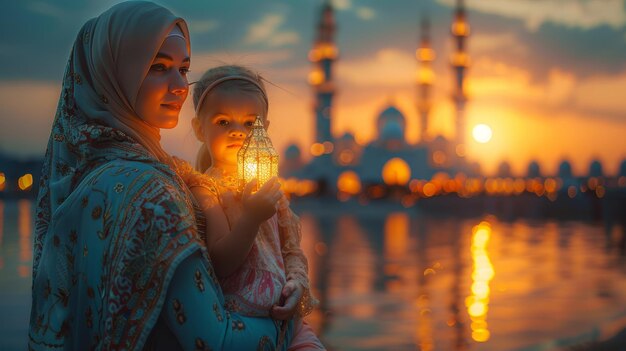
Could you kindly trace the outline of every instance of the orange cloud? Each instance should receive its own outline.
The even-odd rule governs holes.
[[[569,158],[572,162],[575,172],[585,173],[592,159],[597,158],[603,161],[608,173],[615,173],[621,159],[626,157],[626,140],[620,135],[626,135],[626,122],[605,117],[601,113],[614,113],[625,110],[626,104],[617,92],[626,90],[626,72],[617,76],[594,76],[582,79],[569,72],[556,68],[550,70],[547,79],[542,82],[533,81],[527,70],[483,57],[472,68],[468,81],[471,100],[468,105],[466,139],[472,126],[478,123],[485,123],[491,126],[494,132],[493,140],[486,144],[468,143],[469,157],[480,161],[487,172],[495,172],[500,161],[508,160],[518,174],[523,174],[530,160],[538,160],[546,172],[555,172],[560,159]]]
[[[285,21],[285,16],[278,14],[272,14],[264,16],[258,23],[251,24],[244,42],[250,44],[261,43],[265,43],[272,47],[278,47],[298,43],[300,39],[299,34],[294,31],[280,31],[279,28]]]
[[[604,25],[620,28],[626,23],[626,13],[623,0],[606,0],[598,1],[576,0],[543,0],[539,1],[531,0],[512,0],[504,1],[482,0],[467,1],[467,7],[477,11],[522,20],[530,31],[536,31],[543,23],[550,22],[571,27],[578,27],[586,29]],[[449,6],[454,6],[455,0],[439,0],[437,1]]]

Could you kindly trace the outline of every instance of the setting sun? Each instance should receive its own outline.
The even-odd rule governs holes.
[[[472,133],[473,137],[477,142],[482,143],[486,143],[490,141],[492,136],[492,131],[490,127],[488,125],[484,124],[477,124],[473,129]]]

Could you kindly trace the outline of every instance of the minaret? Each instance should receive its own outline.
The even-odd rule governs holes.
[[[470,63],[470,58],[466,50],[466,40],[470,33],[470,28],[467,22],[465,9],[463,0],[457,0],[454,20],[451,27],[451,31],[454,42],[454,49],[451,58],[451,64],[454,70],[455,75],[454,90],[452,95],[456,108],[456,152],[458,156],[464,156],[465,152],[465,142],[464,138],[465,132],[465,120],[464,109],[467,98],[464,85],[464,79],[465,71],[468,67]]]
[[[316,96],[314,108],[316,118],[315,133],[314,140],[315,144],[311,147],[311,151],[315,157],[324,154],[330,154],[333,149],[333,138],[331,132],[332,100],[335,90],[333,81],[332,66],[338,55],[338,51],[334,41],[334,37],[336,28],[333,9],[329,1],[326,1],[323,7],[319,23],[317,29],[317,37],[313,46],[309,54],[309,60],[313,63],[313,68],[309,75],[309,82],[313,88]]]
[[[420,136],[420,142],[424,143],[429,140],[427,134],[428,124],[428,115],[432,105],[431,92],[435,77],[434,71],[432,67],[432,62],[435,57],[435,53],[431,46],[430,37],[430,24],[427,19],[423,19],[421,25],[421,38],[420,45],[416,51],[416,57],[419,63],[416,76],[417,86],[417,108],[419,112],[421,125]]]

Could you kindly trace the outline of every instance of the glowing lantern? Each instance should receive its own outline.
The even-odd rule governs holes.
[[[409,166],[403,159],[395,157],[388,161],[384,166],[382,172],[382,177],[384,182],[388,185],[404,185],[408,183],[410,179],[411,171]]]
[[[309,74],[309,83],[315,86],[323,84],[325,79],[325,74],[319,67],[315,67]]]
[[[359,176],[355,172],[351,171],[345,171],[338,177],[337,184],[338,189],[343,192],[352,195],[358,194],[361,190],[361,184]]]
[[[24,191],[29,189],[32,186],[33,182],[33,178],[31,174],[25,174],[25,175],[19,178],[18,181],[18,185],[20,189]]]
[[[262,118],[258,115],[238,154],[238,177],[242,186],[254,179],[258,179],[256,190],[271,178],[278,175],[278,156],[264,127]]]

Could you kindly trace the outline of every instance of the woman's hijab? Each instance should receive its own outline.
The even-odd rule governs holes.
[[[181,180],[171,168],[171,159],[160,147],[158,129],[145,123],[135,112],[136,99],[143,81],[162,43],[176,25],[190,44],[186,23],[166,9],[150,2],[134,1],[119,4],[86,23],[77,36],[68,61],[56,114],[48,144],[40,184],[36,216],[33,263],[33,292],[29,349],[90,349],[87,344],[99,349],[141,349],[160,312],[168,282],[180,260],[199,249],[190,201]]]
[[[77,181],[100,161],[121,157],[142,158],[155,158],[165,164],[171,164],[169,155],[161,148],[159,130],[143,121],[135,112],[134,108],[139,90],[162,43],[176,25],[180,28],[189,45],[189,34],[185,21],[164,8],[153,3],[142,1],[129,1],[114,6],[99,16],[88,21],[81,29],[76,39],[67,65],[60,97],[45,158],[38,202],[33,273],[35,277],[43,239],[46,234],[51,216],[70,194]]]

